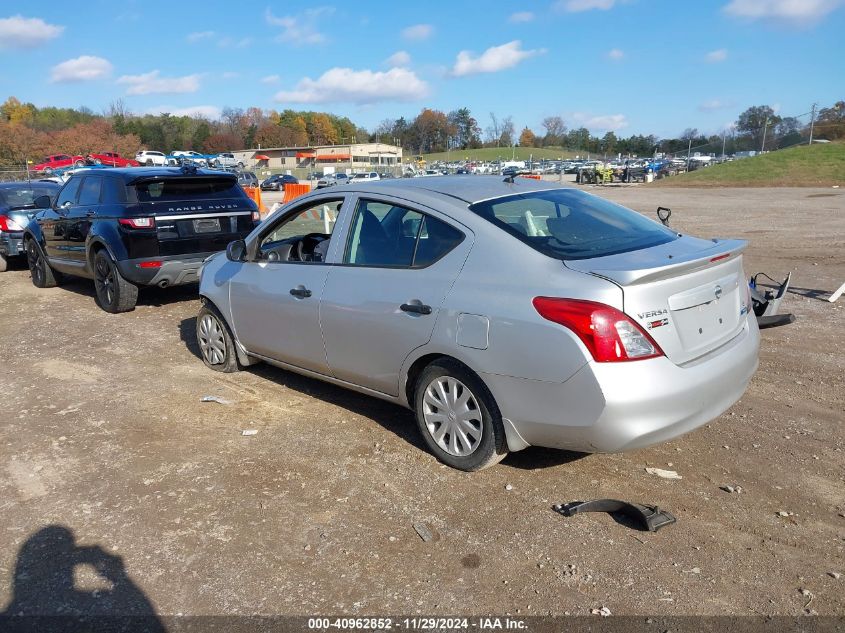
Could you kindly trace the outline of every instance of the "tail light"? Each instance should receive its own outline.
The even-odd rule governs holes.
[[[7,232],[20,232],[24,230],[24,228],[14,220],[4,215],[0,215],[0,231]]]
[[[543,318],[564,326],[573,331],[589,350],[596,362],[618,362],[640,360],[663,356],[663,352],[654,340],[636,323],[629,317],[620,311],[608,305],[590,301],[543,297],[536,297],[533,301],[534,307]]]
[[[134,229],[150,229],[155,227],[155,220],[151,217],[140,217],[138,218],[122,218],[118,219],[119,224]]]

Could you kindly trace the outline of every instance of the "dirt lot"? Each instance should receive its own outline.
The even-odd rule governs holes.
[[[91,283],[80,281],[47,291],[34,288],[25,269],[0,275],[0,343],[2,347],[0,455],[0,604],[15,612],[77,607],[143,611],[148,605],[159,614],[486,614],[585,614],[604,605],[615,614],[803,614],[845,614],[845,298],[833,305],[820,299],[845,281],[845,194],[834,189],[690,190],[638,187],[592,188],[598,193],[652,215],[657,204],[673,208],[673,227],[707,237],[739,237],[751,240],[745,270],[780,277],[793,270],[794,288],[783,306],[799,318],[789,327],[764,331],[760,368],[743,400],[716,421],[675,442],[623,455],[581,455],[531,448],[486,471],[469,475],[440,466],[423,448],[408,410],[262,365],[229,377],[206,370],[197,356],[192,323],[199,306],[193,289],[143,292],[136,312],[112,317],[95,306]],[[566,519],[550,510],[553,503],[606,496],[661,505],[678,516],[678,523],[656,534],[638,532],[598,514]],[[645,473],[647,465],[677,471],[684,479],[671,481]],[[424,543],[411,525],[427,523],[436,539]],[[75,565],[76,587],[103,593],[71,593],[68,569]],[[199,403],[204,395],[218,395],[232,404]],[[722,484],[742,487],[740,494],[721,491]],[[109,554],[121,557],[129,580]],[[91,565],[112,581],[111,586],[91,570]]]

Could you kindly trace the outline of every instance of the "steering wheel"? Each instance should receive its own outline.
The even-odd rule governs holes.
[[[295,254],[298,260],[302,262],[307,261],[305,257],[307,253],[313,256],[314,248],[321,242],[327,239],[325,235],[320,233],[309,233],[298,240],[295,247]]]

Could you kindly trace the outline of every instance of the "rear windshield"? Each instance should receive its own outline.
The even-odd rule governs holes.
[[[0,206],[13,209],[18,208],[34,208],[34,200],[39,197],[46,195],[53,199],[59,188],[58,186],[49,186],[37,185],[27,186],[5,188],[0,189]]]
[[[573,260],[595,258],[647,248],[677,239],[677,234],[629,209],[595,196],[573,189],[546,190],[502,197],[473,204],[469,209],[543,254],[562,260]]]
[[[138,201],[141,202],[213,200],[220,199],[243,198],[245,194],[234,178],[180,178],[151,181],[138,183],[135,185]]]

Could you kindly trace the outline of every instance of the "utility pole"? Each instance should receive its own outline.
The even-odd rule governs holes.
[[[814,126],[816,109],[818,104],[814,103],[812,107],[810,132],[808,145],[812,144],[814,130]]]
[[[762,154],[765,150],[765,145],[767,129],[768,125],[770,121],[768,117],[767,117],[764,124],[764,132],[762,141],[761,152]]]
[[[689,140],[688,147],[688,151],[686,169],[689,173],[690,161],[691,145],[692,141],[692,137],[690,137]]]
[[[725,154],[726,138],[726,134],[727,134],[726,130],[723,130],[722,140],[723,140],[721,156],[719,157],[724,160]]]

